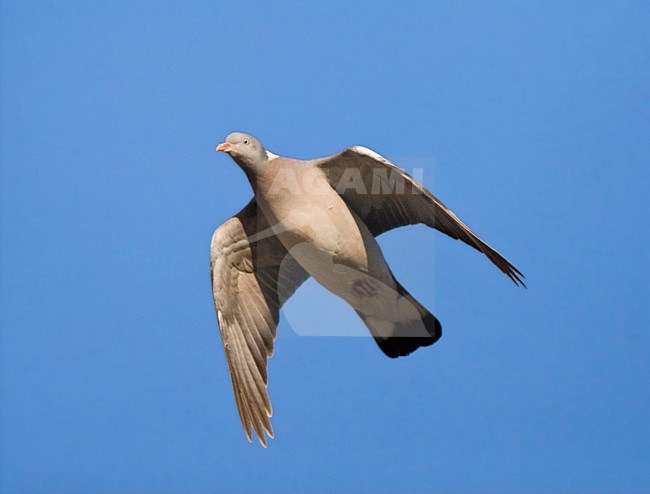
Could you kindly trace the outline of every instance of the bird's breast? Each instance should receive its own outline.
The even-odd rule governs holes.
[[[314,253],[323,252],[336,260],[366,269],[368,265],[367,249],[361,222],[348,207],[336,192],[330,189],[332,194],[287,194],[282,197],[276,196],[269,201],[262,197],[260,201],[274,232],[286,248],[290,251],[300,244],[306,244],[304,250]],[[370,235],[372,243],[374,238]]]

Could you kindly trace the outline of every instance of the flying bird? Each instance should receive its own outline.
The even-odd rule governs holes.
[[[267,436],[274,437],[270,420],[272,409],[267,390],[267,359],[272,356],[280,307],[309,276],[347,302],[363,320],[379,347],[388,357],[395,358],[408,355],[420,347],[432,345],[442,336],[441,323],[399,283],[389,268],[375,237],[397,227],[421,223],[462,241],[481,252],[516,284],[524,286],[522,273],[481,239],[450,210],[421,184],[388,160],[368,148],[355,146],[329,157],[307,160],[280,157],[268,151],[251,135],[235,132],[215,148],[228,154],[244,170],[255,195],[242,210],[215,230],[211,243],[211,277],[215,306],[239,416],[248,440],[252,441],[253,431],[264,447]]]

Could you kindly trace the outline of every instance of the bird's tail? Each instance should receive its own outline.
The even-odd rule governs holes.
[[[395,279],[398,293],[401,298],[399,306],[408,303],[409,311],[395,311],[395,317],[389,320],[381,319],[356,311],[369,329],[381,350],[389,357],[394,358],[408,355],[420,347],[429,346],[436,342],[442,335],[442,328],[440,322]]]

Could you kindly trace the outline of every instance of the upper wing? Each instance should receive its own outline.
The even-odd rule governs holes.
[[[236,401],[241,421],[248,439],[252,441],[251,426],[262,444],[266,446],[265,432],[270,437],[274,437],[269,417],[273,414],[267,390],[267,359],[272,355],[280,307],[309,276],[289,254],[272,232],[265,218],[253,200],[235,216],[216,229],[211,242],[211,276],[215,306]]]
[[[347,149],[336,155],[318,160],[317,163],[328,175],[331,186],[336,189],[346,202],[364,221],[370,230],[375,236],[397,227],[419,223],[435,228],[455,239],[459,239],[483,253],[516,284],[524,286],[523,274],[495,250],[483,241],[448,208],[421,184],[385,158],[365,147],[357,146]]]

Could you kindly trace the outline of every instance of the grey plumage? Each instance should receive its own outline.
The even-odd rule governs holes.
[[[516,284],[523,285],[523,275],[502,256],[479,238],[449,209],[413,178],[381,156],[363,147],[353,147],[330,157],[304,161],[279,157],[265,150],[259,141],[247,134],[233,132],[216,150],[228,152],[246,174],[256,194],[249,204],[215,231],[211,245],[211,273],[215,305],[239,415],[248,440],[254,433],[265,447],[267,436],[274,437],[270,421],[272,410],[267,390],[267,359],[272,355],[280,307],[310,275],[319,283],[348,302],[364,321],[383,352],[392,358],[407,355],[419,347],[433,344],[441,335],[441,326],[437,319],[397,281],[388,267],[375,237],[386,231],[402,226],[423,223],[464,242],[483,253]]]

